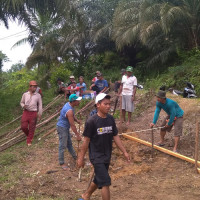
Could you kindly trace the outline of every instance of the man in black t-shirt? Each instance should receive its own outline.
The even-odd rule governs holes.
[[[84,141],[79,156],[77,163],[79,167],[84,167],[84,157],[89,146],[89,156],[90,160],[94,167],[95,176],[93,181],[87,190],[82,196],[83,200],[88,200],[92,194],[97,188],[101,189],[102,199],[110,200],[110,192],[109,187],[111,184],[111,179],[108,172],[110,162],[111,158],[112,148],[112,139],[118,147],[124,154],[124,155],[129,162],[130,160],[129,156],[124,147],[118,135],[118,131],[113,117],[108,114],[111,105],[110,96],[104,93],[100,93],[96,98],[96,103],[98,110],[97,114],[94,115],[89,118],[86,123],[84,132],[83,133],[84,137]]]

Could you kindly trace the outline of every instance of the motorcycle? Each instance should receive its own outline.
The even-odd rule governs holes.
[[[194,89],[194,85],[189,82],[186,82],[187,86],[187,87],[184,88],[183,95],[184,98],[197,98],[196,93],[196,91]]]
[[[183,92],[182,92],[178,90],[174,90],[173,88],[169,88],[168,91],[169,91],[173,94],[178,96],[179,95],[183,96],[183,98],[197,98],[196,93],[196,91],[194,89],[194,85],[189,82],[187,82],[186,81],[187,87],[185,87]]]

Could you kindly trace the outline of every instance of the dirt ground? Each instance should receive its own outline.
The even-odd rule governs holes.
[[[110,169],[110,173],[112,181],[111,190],[111,199],[120,200],[200,200],[200,175],[196,173],[194,165],[187,162],[155,150],[153,153],[153,159],[151,159],[151,148],[127,139],[121,137],[125,146],[131,157],[131,162],[127,163],[120,152],[114,144],[112,158]],[[65,171],[60,168],[58,164],[58,137],[56,131],[51,135],[29,147],[22,146],[18,147],[18,151],[22,150],[26,152],[23,161],[24,165],[21,169],[24,175],[19,178],[19,182],[11,188],[0,190],[0,199],[46,199],[54,199],[77,200],[86,189],[93,171],[92,167],[89,164],[88,158],[86,158],[86,165],[82,172],[82,181],[78,182],[78,171],[75,167],[75,164],[69,154],[66,151],[66,160],[73,171]],[[168,95],[171,98],[176,100],[185,112],[184,119],[184,129],[179,148],[179,153],[189,157],[194,158],[195,139],[195,116],[198,106],[198,101],[191,99],[184,99]],[[149,129],[149,124],[153,118],[155,107],[155,99],[153,98],[148,104],[144,111],[138,116],[134,118],[130,126],[123,124],[121,128],[119,126],[119,121],[116,122],[122,132],[128,132]],[[146,132],[134,133],[132,134],[147,141],[151,141],[151,131],[144,131]],[[172,151],[173,143],[173,129],[172,132],[167,134],[165,147]],[[91,200],[100,200],[100,189],[93,194]],[[159,141],[159,130],[154,130],[155,143]],[[162,120],[166,114],[162,111],[156,126],[160,125]],[[73,144],[76,149],[78,145],[74,137]],[[139,97],[136,106],[140,104]]]

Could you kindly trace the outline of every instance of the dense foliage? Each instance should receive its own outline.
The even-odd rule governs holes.
[[[29,79],[35,79],[40,83],[41,87],[45,89],[47,79],[52,85],[52,91],[55,90],[57,77],[62,78],[64,82],[68,82],[69,76],[73,74],[77,77],[81,75],[84,76],[86,82],[89,86],[96,70],[103,72],[105,79],[112,82],[120,79],[120,69],[130,65],[134,66],[134,73],[142,83],[147,82],[148,87],[158,87],[164,84],[168,87],[176,87],[180,90],[184,85],[184,81],[190,81],[195,84],[198,92],[200,92],[198,84],[199,72],[199,49],[200,41],[199,37],[200,31],[200,0],[97,0],[93,1],[89,0],[56,0],[52,1],[42,0],[2,0],[0,3],[0,23],[3,23],[8,28],[8,19],[17,20],[26,25],[29,31],[28,37],[16,42],[13,46],[17,46],[27,42],[32,46],[33,50],[24,67],[23,64],[16,64],[8,71],[0,74],[1,87],[0,85],[1,102],[8,97],[6,95],[15,95],[17,103],[22,92],[26,89]],[[0,52],[0,71],[3,64],[8,58]],[[165,76],[161,76],[163,72]]]

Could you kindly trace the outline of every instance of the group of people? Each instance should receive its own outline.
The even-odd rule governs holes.
[[[70,132],[70,127],[75,134],[77,141],[83,140],[75,125],[75,121],[79,124],[82,122],[75,117],[75,107],[78,106],[82,98],[81,93],[69,94],[69,102],[66,103],[61,110],[59,119],[57,123],[57,130],[59,138],[59,164],[63,170],[70,170],[64,159],[64,153],[66,148],[77,163],[77,167],[84,167],[84,158],[87,151],[89,148],[89,158],[94,168],[95,177],[87,190],[82,195],[82,199],[89,200],[91,195],[97,188],[101,189],[102,200],[110,200],[110,192],[109,187],[111,184],[111,179],[108,172],[112,153],[112,142],[114,141],[117,146],[123,153],[128,162],[130,162],[130,157],[123,145],[118,134],[117,126],[116,126],[114,118],[109,113],[111,106],[111,96],[103,92],[106,90],[96,91],[96,85],[99,89],[102,84],[107,88],[107,86],[100,72],[96,73],[97,80],[94,80],[91,89],[95,90],[98,94],[95,99],[96,112],[92,113],[86,122],[83,134],[84,137],[80,152],[78,157],[73,147]],[[178,143],[182,134],[183,118],[183,111],[176,102],[170,99],[166,98],[166,93],[163,91],[159,91],[156,95],[157,97],[156,108],[153,120],[149,127],[153,127],[157,121],[162,108],[168,115],[161,126],[163,126],[160,132],[161,140],[158,144],[160,146],[164,146],[164,138],[167,131],[171,131],[173,126],[175,127],[174,134],[175,145],[172,151],[177,152]],[[22,109],[24,109],[21,122],[23,130],[27,137],[27,144],[30,145],[33,138],[37,117],[39,121],[42,114],[42,103],[41,96],[36,92],[37,84],[34,80],[29,83],[29,91],[23,94],[21,102]],[[125,122],[125,113],[128,112],[128,124],[130,124],[131,114],[134,109],[134,102],[136,93],[137,79],[136,77],[132,75],[133,71],[133,67],[129,66],[123,72],[121,81],[118,82],[117,95],[122,96],[122,108],[123,118]],[[74,78],[70,80],[73,85]],[[81,78],[83,84],[83,78],[79,77],[79,82]],[[100,85],[97,81],[101,81]]]
[[[59,77],[57,80],[58,88],[58,92],[60,93],[64,93],[65,97],[65,98],[70,96],[72,94],[76,94],[83,97],[88,94],[95,93],[95,95],[101,93],[103,93],[108,87],[108,82],[104,79],[102,74],[100,71],[96,71],[95,75],[97,75],[92,79],[92,83],[90,87],[88,88],[91,90],[87,90],[87,87],[85,82],[83,76],[80,76],[77,83],[74,76],[72,75],[68,78],[70,79],[69,83],[64,83]]]
[[[76,83],[75,78],[74,76],[70,76],[70,80],[69,83],[65,84],[59,77],[57,80],[58,88],[58,92],[60,93],[64,93],[65,97],[65,98],[70,96],[70,94],[77,94],[79,96],[83,96],[84,93],[87,89],[87,87],[84,81],[83,75],[79,77],[79,81],[80,82]]]

